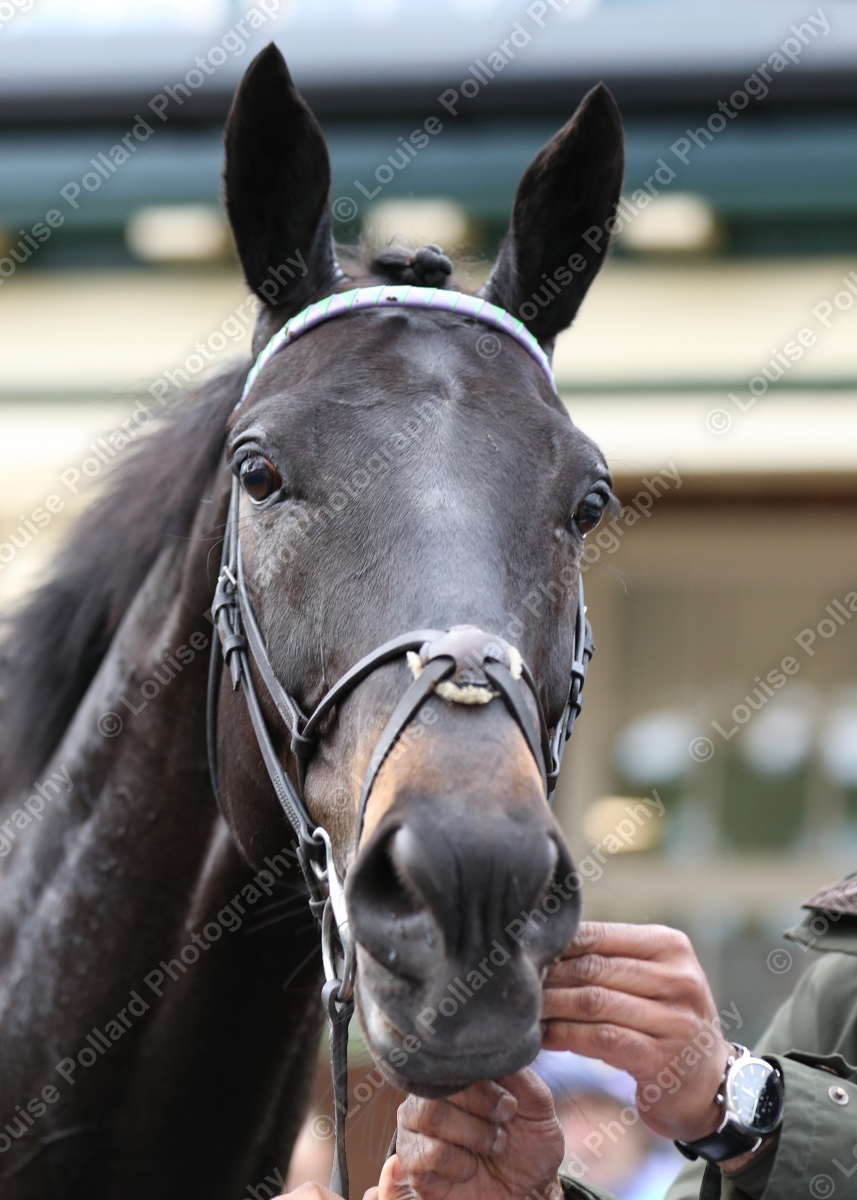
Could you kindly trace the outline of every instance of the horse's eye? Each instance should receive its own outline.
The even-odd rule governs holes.
[[[574,522],[581,533],[586,534],[597,526],[603,514],[606,502],[604,495],[598,492],[591,492],[585,497],[578,506],[574,515]]]
[[[270,461],[261,456],[251,456],[243,461],[240,467],[240,480],[246,492],[256,501],[263,501],[279,489],[282,485],[282,480],[277,470]]]

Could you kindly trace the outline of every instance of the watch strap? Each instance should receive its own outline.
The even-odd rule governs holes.
[[[690,1142],[675,1141],[676,1148],[687,1158],[694,1161],[700,1157],[714,1163],[733,1158],[753,1150],[759,1146],[762,1139],[756,1135],[746,1134],[727,1124],[725,1127],[703,1138]]]
[[[717,1163],[757,1149],[763,1139],[752,1132],[742,1130],[726,1113],[719,1129],[707,1136],[691,1142],[675,1141],[676,1148],[687,1158],[694,1162],[700,1157],[710,1162]],[[744,1060],[752,1057],[748,1048],[738,1043],[733,1043],[735,1054],[729,1057],[716,1100],[721,1105],[727,1093],[727,1081],[731,1070]]]

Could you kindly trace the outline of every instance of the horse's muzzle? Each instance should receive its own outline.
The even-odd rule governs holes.
[[[541,985],[545,968],[573,938],[579,915],[579,881],[560,831],[545,804],[497,807],[466,798],[431,799],[412,795],[400,798],[376,828],[349,872],[347,894],[351,928],[358,954],[358,1011],[372,1053],[407,1089],[427,1096],[455,1093],[475,1081],[515,1072],[534,1058],[540,1046]]]

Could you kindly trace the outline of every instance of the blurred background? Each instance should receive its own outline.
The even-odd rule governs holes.
[[[92,498],[125,441],[141,436],[157,394],[169,397],[249,345],[250,309],[220,208],[221,130],[235,86],[250,57],[273,37],[324,127],[333,160],[332,214],[339,239],[437,241],[460,259],[466,279],[483,276],[505,229],[516,182],[531,157],[599,78],[612,87],[625,117],[628,160],[621,224],[610,259],[555,354],[558,382],[573,419],[604,448],[624,513],[591,541],[585,587],[597,648],[556,808],[588,876],[584,909],[591,918],[667,921],[691,933],[722,1006],[735,1005],[752,1042],[810,957],[780,940],[809,892],[857,865],[857,431],[857,4],[753,0],[318,0],[1,0],[0,27],[0,607],[7,609],[38,580],[69,519]],[[643,1144],[607,1183],[629,1198],[663,1194],[657,1173],[640,1174],[654,1150]],[[395,1107],[386,1086],[376,1125],[354,1118],[352,1137],[378,1155]],[[318,1165],[330,1144],[317,1120],[302,1139],[303,1160]],[[600,1111],[616,1090],[590,1081],[575,1085]],[[326,1111],[322,1073],[315,1119]]]

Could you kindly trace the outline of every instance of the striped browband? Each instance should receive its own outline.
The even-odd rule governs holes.
[[[331,319],[366,309],[397,307],[456,313],[473,319],[500,331],[515,340],[538,364],[555,392],[557,387],[549,360],[536,339],[521,321],[502,309],[479,297],[449,290],[405,285],[387,285],[353,289],[331,295],[310,305],[289,320],[271,339],[260,353],[247,377],[242,395],[236,408],[243,402],[263,368],[282,348],[313,328]]]

